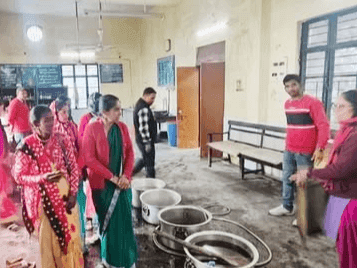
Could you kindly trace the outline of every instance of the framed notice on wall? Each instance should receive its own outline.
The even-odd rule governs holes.
[[[158,82],[158,86],[164,86],[175,85],[175,56],[174,55],[166,57],[157,59],[157,66]]]
[[[101,83],[123,83],[123,65],[121,64],[101,64],[100,67],[100,71]]]

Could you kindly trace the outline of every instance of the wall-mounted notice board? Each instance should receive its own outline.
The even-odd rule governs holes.
[[[16,83],[21,83],[23,87],[28,88],[36,87],[39,88],[57,88],[62,86],[62,82],[61,65],[19,65],[7,64],[5,65],[0,65],[0,74],[1,88],[4,89],[16,88]]]
[[[175,85],[175,56],[174,55],[166,57],[157,59],[157,68],[158,82],[158,86],[162,86]]]
[[[123,65],[121,64],[101,64],[100,67],[101,84],[102,83],[123,83]]]

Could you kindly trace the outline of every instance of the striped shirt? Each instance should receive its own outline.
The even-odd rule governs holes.
[[[316,148],[325,148],[330,135],[330,129],[328,120],[325,113],[324,107],[321,101],[314,97],[309,95],[304,95],[301,99],[295,100],[290,99],[285,102],[285,110],[287,121],[286,150],[291,152],[308,154],[312,154]]]

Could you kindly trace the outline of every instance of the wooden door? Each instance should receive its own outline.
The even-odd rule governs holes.
[[[224,98],[225,78],[225,62],[220,62],[218,63],[202,63],[200,73],[200,131],[200,157],[208,157],[207,143],[208,141],[207,133],[223,133]],[[214,140],[222,140],[222,136],[216,135]],[[213,156],[221,157],[221,153],[217,152],[214,152]]]
[[[178,123],[177,136],[178,148],[199,148],[199,68],[195,67],[177,67],[177,115]]]

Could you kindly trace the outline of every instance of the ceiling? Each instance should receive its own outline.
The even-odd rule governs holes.
[[[24,14],[38,14],[69,16],[75,16],[75,0],[0,0],[0,11]],[[101,1],[103,12],[107,11],[130,12],[144,12],[144,8],[145,6],[148,13],[154,6],[172,6],[178,4],[181,0],[77,0],[78,3],[79,15],[84,15],[84,10],[99,10],[99,1]]]

